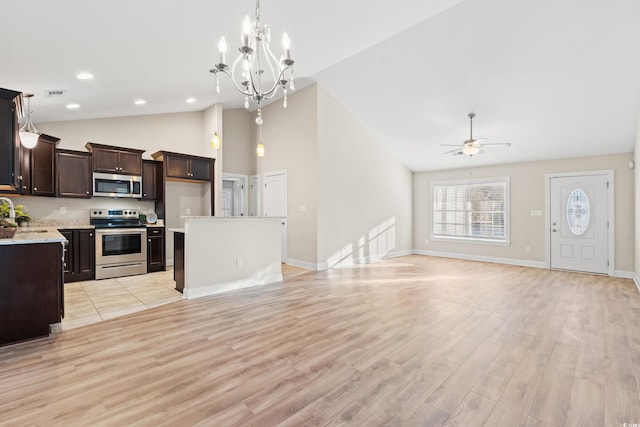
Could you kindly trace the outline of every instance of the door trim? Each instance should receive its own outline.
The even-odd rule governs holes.
[[[614,171],[611,169],[607,170],[581,171],[574,172],[545,174],[545,268],[551,269],[551,221],[550,217],[551,197],[551,180],[554,178],[591,176],[600,175],[606,175],[609,183],[607,194],[608,203],[607,210],[609,225],[607,232],[608,262],[607,274],[610,276],[615,276],[615,201],[614,197],[615,193]]]

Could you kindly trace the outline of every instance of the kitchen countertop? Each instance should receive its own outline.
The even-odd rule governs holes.
[[[14,237],[10,239],[0,239],[0,245],[30,244],[39,243],[61,243],[67,241],[58,231],[58,227],[19,227]]]

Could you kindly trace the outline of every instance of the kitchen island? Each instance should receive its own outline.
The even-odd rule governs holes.
[[[50,325],[60,322],[64,314],[63,277],[63,253],[65,238],[55,229],[41,229],[33,230],[20,228],[13,239],[0,239],[0,345],[46,336],[50,333]]]
[[[176,240],[175,255],[175,277],[177,285],[187,299],[195,298],[243,288],[282,281],[281,260],[281,220],[277,218],[251,217],[186,217],[183,229],[168,229],[176,233],[184,233]]]

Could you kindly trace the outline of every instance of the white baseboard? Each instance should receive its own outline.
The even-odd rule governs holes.
[[[281,273],[273,274],[259,280],[255,279],[246,279],[223,283],[214,284],[190,289],[185,287],[183,294],[186,299],[190,299],[213,295],[240,289],[242,289],[256,286],[260,286],[282,281],[283,277]]]
[[[382,256],[377,255],[375,256],[371,256],[354,258],[350,258],[342,261],[337,264],[330,265],[329,262],[325,262],[317,264],[290,258],[284,261],[286,264],[301,268],[317,271],[321,271],[333,268],[347,267],[355,265],[375,263],[383,259],[389,259],[413,254],[414,250],[404,250],[402,251],[398,251],[390,252]]]
[[[640,279],[637,274],[634,273],[632,278],[639,292],[640,292]]]
[[[614,270],[613,275],[613,277],[623,278],[634,279],[635,281],[635,273],[633,272],[621,270]]]
[[[318,265],[316,264],[305,261],[289,258],[284,261],[283,262],[288,265],[314,271],[318,271]]]
[[[497,263],[504,264],[537,268],[546,268],[545,262],[526,260],[505,258],[491,257],[475,255],[464,254],[423,250],[414,250],[413,254],[432,256],[467,260],[476,261]]]

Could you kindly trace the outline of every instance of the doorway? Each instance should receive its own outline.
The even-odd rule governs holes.
[[[547,264],[548,268],[602,274],[614,275],[614,244],[613,225],[614,211],[613,170],[547,175],[546,191],[547,197],[547,239]]]
[[[246,192],[248,176],[247,175],[228,173],[223,173],[222,184],[223,184],[222,193],[222,216],[245,216],[247,207],[247,192]]]
[[[286,262],[287,258],[287,171],[277,171],[273,172],[265,173],[264,178],[264,216],[280,218],[282,226],[281,236],[282,262]]]

